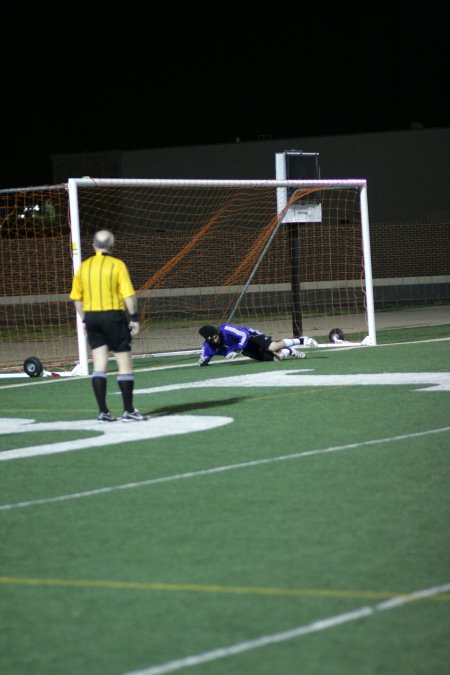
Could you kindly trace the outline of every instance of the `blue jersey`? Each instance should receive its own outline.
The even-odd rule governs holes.
[[[220,324],[218,328],[221,334],[221,340],[219,345],[213,345],[205,341],[202,346],[201,358],[205,359],[209,362],[213,357],[218,355],[225,356],[231,352],[241,352],[246,346],[250,337],[259,333],[259,332],[247,327],[240,327],[228,324]]]

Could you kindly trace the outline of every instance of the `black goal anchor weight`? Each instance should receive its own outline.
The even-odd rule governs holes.
[[[41,361],[35,356],[32,356],[27,358],[24,362],[23,367],[26,374],[31,377],[39,377],[43,372],[43,366]]]
[[[335,328],[330,331],[328,338],[329,336],[329,342],[334,343],[341,341],[345,339],[343,331],[339,328]]]

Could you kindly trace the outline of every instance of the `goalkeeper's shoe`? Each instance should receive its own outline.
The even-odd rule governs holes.
[[[122,421],[124,422],[143,421],[148,420],[148,416],[144,415],[141,413],[136,409],[135,409],[131,412],[129,412],[125,411],[122,416]]]
[[[318,342],[314,339],[310,337],[304,336],[303,339],[303,345],[306,347],[313,348],[317,348],[318,346]]]
[[[297,351],[296,349],[292,348],[290,348],[290,353],[293,358],[303,359],[307,357],[306,356],[305,352]]]
[[[115,417],[108,411],[109,412],[101,412],[97,418],[99,422],[104,423],[117,421],[117,418]]]

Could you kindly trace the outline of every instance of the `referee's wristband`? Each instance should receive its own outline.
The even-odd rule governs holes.
[[[130,321],[135,322],[139,322],[139,314],[137,313],[132,313],[134,314],[130,314]]]

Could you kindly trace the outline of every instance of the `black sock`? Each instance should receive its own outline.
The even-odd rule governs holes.
[[[92,375],[92,384],[95,396],[100,413],[105,413],[109,411],[106,404],[106,395],[107,383],[106,374],[101,372],[94,372]]]
[[[133,402],[134,376],[131,373],[126,375],[118,375],[117,379],[118,385],[121,391],[123,402],[124,411],[129,412],[133,412],[134,409]]]

